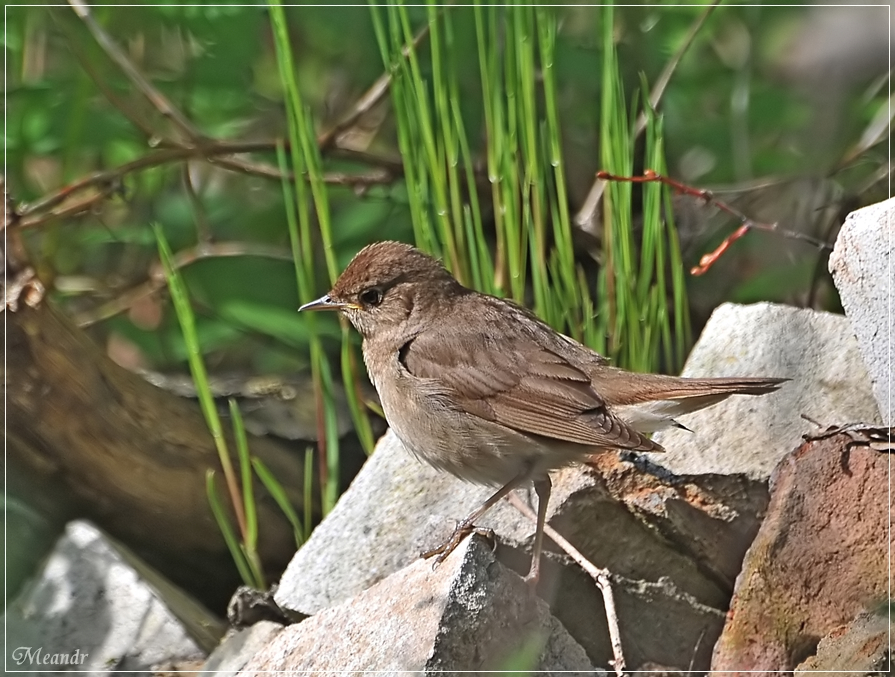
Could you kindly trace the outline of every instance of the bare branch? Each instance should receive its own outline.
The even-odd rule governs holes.
[[[69,184],[32,203],[20,205],[17,211],[18,222],[14,225],[20,228],[32,228],[53,220],[82,213],[92,208],[118,189],[124,177],[128,174],[192,158],[200,158],[232,170],[273,179],[283,178],[280,170],[270,165],[250,162],[224,156],[247,152],[270,151],[276,149],[277,141],[254,141],[250,142],[224,142],[204,143],[198,146],[182,146],[155,151],[113,169],[95,172]],[[323,177],[326,182],[336,185],[347,185],[357,187],[390,183],[403,174],[403,167],[398,162],[368,154],[351,154],[360,161],[368,161],[375,165],[381,165],[381,169],[363,174],[330,173]],[[65,205],[62,210],[53,210],[56,206],[74,198],[78,193],[96,187],[97,192],[80,201]]]
[[[358,119],[379,103],[388,91],[392,80],[391,71],[385,71],[357,101],[348,115],[341,120],[334,126],[319,136],[317,142],[321,152],[327,150],[342,133],[354,126]],[[427,24],[413,37],[412,47],[416,49],[429,32],[429,25]],[[407,57],[410,52],[411,45],[407,45],[402,50],[402,56]]]
[[[603,597],[614,660],[612,662],[617,677],[624,677],[627,669],[622,647],[617,613],[611,583],[611,571],[597,567],[583,556],[579,551],[549,525],[544,524],[544,533],[548,536],[567,554],[593,578]],[[525,516],[537,524],[537,516],[532,509],[513,492],[508,497],[509,502]]]
[[[832,249],[832,245],[807,234],[795,231],[781,229],[778,223],[764,223],[755,221],[730,205],[715,198],[710,190],[698,189],[671,178],[647,169],[642,176],[633,176],[629,177],[614,175],[604,171],[597,172],[597,180],[637,183],[650,183],[655,182],[667,185],[682,194],[694,197],[702,201],[707,205],[712,205],[740,221],[741,225],[732,233],[713,251],[702,256],[698,266],[693,267],[690,272],[695,276],[699,276],[707,272],[714,263],[729,249],[732,244],[752,230],[758,230],[776,233],[786,238],[805,242],[821,249]]]
[[[242,242],[232,242],[210,243],[205,242],[177,252],[172,259],[173,269],[178,270],[200,260],[214,258],[248,256],[263,257],[292,262],[291,252],[278,247]],[[98,307],[75,315],[73,319],[78,326],[85,327],[110,318],[127,310],[139,300],[155,293],[167,285],[160,263],[156,262],[150,271],[148,280],[124,292],[117,297]]]
[[[649,105],[653,108],[658,107],[665,90],[673,74],[683,57],[692,45],[696,36],[717,5],[720,4],[720,0],[713,0],[693,23],[687,35],[654,84],[649,96]],[[596,213],[605,188],[605,183],[597,178],[592,185],[581,207],[573,219],[575,224],[586,232],[592,233]],[[646,116],[642,111],[636,122],[634,138],[639,136],[646,128]]]
[[[89,5],[80,0],[67,0],[78,17],[82,20],[97,42],[107,54],[119,67],[161,114],[172,122],[188,139],[194,140],[204,137],[171,102],[144,77],[124,52],[96,21],[92,16]]]

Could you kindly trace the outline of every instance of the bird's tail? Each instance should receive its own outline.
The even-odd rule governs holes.
[[[606,390],[612,393],[612,399],[608,403],[613,413],[639,432],[650,433],[672,426],[683,427],[675,419],[680,416],[717,404],[731,395],[761,395],[773,392],[789,379],[756,377],[704,378],[688,378],[657,375],[639,375],[633,382],[629,379],[626,384],[614,373],[607,377],[613,380],[613,387]]]

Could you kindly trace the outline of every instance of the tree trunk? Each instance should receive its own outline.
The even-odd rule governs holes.
[[[160,390],[112,362],[85,334],[44,300],[36,309],[24,304],[15,312],[6,311],[6,364],[8,492],[61,523],[76,517],[86,517],[130,547],[147,562],[220,612],[239,579],[209,506],[205,486],[206,469],[214,469],[220,494],[227,496],[219,458],[197,403]],[[295,550],[292,527],[261,485],[255,487],[258,506],[260,559],[268,572],[279,573]],[[302,506],[303,462],[266,438],[252,438],[249,445],[252,454],[261,458],[290,494],[294,505]]]

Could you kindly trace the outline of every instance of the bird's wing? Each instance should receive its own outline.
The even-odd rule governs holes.
[[[439,388],[449,392],[453,400],[466,412],[526,433],[591,446],[656,452],[662,448],[644,437],[610,412],[603,398],[594,389],[588,376],[560,354],[542,346],[531,331],[517,332],[512,324],[501,332],[497,327],[502,323],[491,323],[493,330],[484,334],[455,323],[446,332],[426,331],[405,344],[399,352],[399,359],[410,374],[437,382]],[[550,331],[545,328],[529,326],[527,330]]]

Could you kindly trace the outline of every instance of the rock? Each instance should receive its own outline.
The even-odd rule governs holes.
[[[869,674],[890,674],[892,657],[888,645],[890,635],[895,629],[890,623],[887,617],[889,610],[887,606],[875,613],[866,612],[859,615],[847,626],[837,628],[820,641],[816,654],[799,665],[794,671],[795,675],[820,672],[835,672],[841,677],[863,677]]]
[[[743,556],[759,526],[759,517],[767,503],[766,486],[739,476],[677,477],[641,458],[624,459],[615,454],[603,454],[585,472],[573,467],[556,473],[554,483],[560,500],[550,511],[550,523],[591,562],[612,572],[619,585],[615,592],[622,640],[629,667],[648,662],[703,670],[710,664],[711,648],[722,629],[724,615]],[[575,566],[551,565],[545,566],[541,594],[551,602],[552,610],[595,663],[606,666],[611,655],[601,597],[590,579]],[[498,556],[506,562],[514,550],[498,548]],[[548,540],[546,547],[556,549]]]
[[[895,382],[892,365],[892,347],[895,334],[895,313],[893,309],[893,294],[895,290],[895,273],[893,251],[895,247],[895,198],[850,213],[843,225],[829,260],[829,267],[846,313],[858,342],[860,352],[872,379],[873,389],[883,421],[886,425],[895,425]]]
[[[270,621],[261,621],[251,626],[237,630],[231,630],[208,657],[199,673],[199,677],[210,677],[214,674],[218,677],[233,677],[266,645],[282,630],[283,626]]]
[[[758,527],[757,517],[764,509],[768,498],[763,484],[738,476],[709,476],[694,478],[678,477],[649,462],[607,453],[587,471],[575,466],[554,473],[554,488],[548,520],[587,555],[594,555],[596,564],[633,579],[670,577],[681,589],[709,604],[725,604],[737,573],[741,557]],[[451,517],[461,518],[486,498],[493,490],[464,483],[413,459],[394,436],[389,432],[336,506],[292,560],[274,597],[281,607],[308,615],[346,599],[419,558],[419,553],[440,543],[450,533]],[[534,534],[533,524],[501,501],[479,523],[494,530],[502,546],[522,550],[529,547]],[[690,586],[685,582],[697,568],[694,559],[710,573],[712,591],[707,591],[704,577]],[[503,547],[497,553],[511,563],[517,557],[519,571],[527,571],[528,555],[505,552]]]
[[[155,666],[205,658],[205,653],[164,603],[142,574],[92,524],[80,521],[70,523],[39,574],[8,607],[4,618],[9,652],[5,663],[38,674],[51,674],[63,670],[84,671],[94,675],[111,675],[125,670],[148,671]]]
[[[766,484],[738,475],[709,475],[677,476],[641,457],[620,458],[606,453],[587,465],[597,472],[587,475],[597,488],[581,495],[584,506],[575,508],[570,499],[558,507],[554,526],[576,535],[578,549],[612,571],[647,580],[670,579],[684,592],[716,608],[725,608],[741,566],[743,556],[757,532],[768,501]],[[602,506],[594,501],[613,502],[631,518],[629,525],[613,518],[607,506]],[[635,526],[645,532],[638,542],[634,540]],[[592,525],[593,516],[599,516],[600,525]],[[624,532],[624,541],[614,534]]]
[[[606,453],[590,469],[566,468],[554,474],[554,488],[548,521],[598,566],[606,567],[628,581],[619,591],[619,613],[624,616],[623,638],[630,646],[629,665],[648,660],[681,667],[709,665],[711,647],[721,630],[723,618],[742,556],[758,528],[758,518],[767,503],[766,485],[743,477],[701,476],[697,478],[677,477],[647,461]],[[387,435],[331,513],[296,555],[280,582],[275,598],[281,607],[308,615],[344,601],[418,559],[420,553],[445,539],[454,523],[449,517],[462,517],[488,496],[490,489],[472,486],[414,460],[392,434]],[[601,597],[593,582],[565,558],[551,554],[545,563],[539,592],[550,601],[554,612],[595,663],[606,665],[611,656]],[[528,569],[534,525],[502,501],[480,523],[494,529],[499,540],[498,560],[523,573]]]
[[[491,488],[464,483],[413,458],[390,431],[379,442],[373,454],[325,520],[314,530],[309,540],[296,554],[282,577],[274,599],[282,608],[309,615],[348,599],[418,559],[420,553],[438,545],[447,538],[456,521],[462,518],[494,492]],[[526,520],[502,501],[481,520],[479,526],[492,528],[502,535],[526,531]]]
[[[889,457],[847,434],[838,434],[807,442],[784,459],[771,477],[771,497],[766,518],[746,555],[724,631],[715,648],[711,669],[735,671],[790,670],[813,653],[820,639],[873,604],[887,599],[889,538],[888,519],[892,499],[887,494]]]
[[[868,375],[847,319],[833,314],[766,303],[746,306],[724,303],[714,312],[687,361],[683,376],[762,376],[791,378],[776,393],[760,396],[734,396],[715,406],[679,418],[680,422],[693,432],[677,429],[662,431],[655,438],[667,449],[667,453],[651,455],[652,460],[678,474],[741,473],[758,480],[766,480],[780,459],[801,443],[801,434],[817,430],[814,425],[801,418],[802,413],[824,425],[858,421],[875,422],[879,417]]]
[[[723,630],[725,612],[703,604],[680,590],[668,579],[661,579],[657,582],[630,579],[613,575],[613,588],[622,646],[627,664],[633,666],[659,662],[682,669],[702,671],[708,669],[713,643]],[[594,582],[582,575],[583,579],[578,589],[565,579],[560,589],[562,594],[552,606],[555,615],[583,647],[596,664],[609,665],[612,658],[606,618],[601,596],[595,592]]]
[[[538,671],[563,670],[582,673],[594,670],[583,649],[572,639],[557,620],[550,615],[547,605],[530,591],[520,578],[497,563],[483,538],[467,538],[435,572],[428,561],[417,561],[343,603],[322,611],[300,623],[286,627],[246,665],[241,675],[252,675],[267,671],[350,672],[376,669],[381,674],[397,674],[408,671],[430,674],[445,671],[533,668]]]

